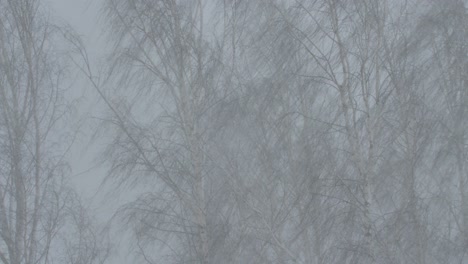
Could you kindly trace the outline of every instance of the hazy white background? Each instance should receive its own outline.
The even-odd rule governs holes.
[[[89,208],[90,212],[104,225],[109,220],[117,207],[121,204],[119,195],[106,196],[105,186],[101,187],[102,180],[106,173],[106,168],[98,164],[96,160],[102,148],[101,140],[90,141],[93,134],[92,123],[94,118],[100,115],[100,102],[93,89],[80,73],[76,72],[70,82],[70,100],[78,100],[75,119],[80,128],[78,136],[69,155],[69,161],[72,172],[70,180]],[[92,61],[95,66],[104,58],[106,51],[106,43],[102,28],[103,21],[100,20],[102,0],[46,0],[46,5],[50,7],[50,16],[56,21],[69,25],[82,39],[85,44]],[[123,236],[113,238],[116,247],[111,259],[113,263],[131,263],[130,259],[124,258],[126,252],[118,253],[128,246],[122,246]],[[112,203],[108,201],[112,198]]]

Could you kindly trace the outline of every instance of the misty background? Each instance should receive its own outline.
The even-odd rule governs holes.
[[[59,263],[74,264],[136,263],[318,263],[468,263],[468,27],[467,0],[57,0],[0,0],[0,262],[7,264]]]

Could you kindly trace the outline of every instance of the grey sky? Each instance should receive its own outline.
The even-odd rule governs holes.
[[[123,214],[129,219],[126,227],[114,225],[112,242],[118,245],[110,263],[134,263],[140,241],[151,241],[139,249],[157,258],[169,252],[183,263],[195,256],[203,263],[223,263],[229,255],[234,263],[347,263],[385,263],[374,260],[386,259],[388,263],[405,263],[414,257],[416,263],[429,263],[443,253],[465,264],[468,239],[468,153],[465,149],[468,126],[465,120],[468,94],[453,96],[466,89],[466,51],[453,44],[453,39],[468,38],[466,27],[468,17],[461,8],[463,0],[421,1],[390,0],[384,1],[235,1],[152,1],[122,0],[108,9],[111,26],[103,30],[102,0],[44,0],[54,20],[68,24],[81,37],[91,60],[90,79],[100,75],[96,69],[109,52],[112,44],[104,34],[112,34],[129,36],[115,46],[115,65],[122,64],[109,83],[96,90],[78,71],[70,81],[69,100],[77,100],[76,124],[80,132],[68,156],[71,168],[70,181],[98,220],[105,224],[123,203],[136,199]],[[110,167],[112,179],[130,185],[133,179],[141,185],[126,189],[116,189],[110,184],[100,185]],[[92,143],[92,135],[105,117],[113,125]],[[108,167],[98,157],[107,146]],[[247,262],[258,254],[258,262]]]
[[[97,19],[100,1],[78,0],[46,0],[51,8],[51,13],[54,18],[68,24],[81,36],[93,58],[97,58],[102,45],[98,43],[103,40],[99,36],[101,31]],[[103,170],[96,169],[92,162],[94,157],[92,151],[86,148],[89,138],[86,138],[89,134],[84,127],[81,135],[77,140],[80,144],[75,144],[70,154],[70,162],[72,167],[73,175],[72,180],[80,193],[86,197],[90,198],[96,190],[97,183],[102,178]],[[91,91],[89,85],[82,79],[78,77],[73,84],[73,92],[75,97],[83,97],[83,100],[89,99]],[[87,103],[85,107],[80,106],[80,118],[85,120],[87,116],[93,115],[92,103]]]
[[[94,117],[99,116],[99,105],[96,99],[95,92],[87,82],[84,77],[78,73],[72,81],[72,96],[80,101],[77,115],[75,116],[76,122],[80,124],[80,133],[68,156],[72,172],[70,179],[75,188],[89,207],[90,212],[98,218],[101,223],[107,222],[119,204],[119,197],[113,196],[114,201],[110,203],[103,198],[106,192],[97,192],[107,170],[95,162],[98,154],[102,146],[97,142],[90,142],[92,131],[90,123]],[[98,0],[46,0],[46,4],[50,7],[50,12],[53,18],[71,26],[76,33],[78,33],[86,45],[87,51],[95,64],[99,59],[103,57],[105,50],[105,40],[102,36],[102,28],[100,27],[98,19],[102,1]],[[122,256],[128,255],[117,248],[113,254],[112,261],[117,264],[124,263],[128,263],[128,259]],[[123,236],[120,236],[114,239],[113,243],[121,243]]]

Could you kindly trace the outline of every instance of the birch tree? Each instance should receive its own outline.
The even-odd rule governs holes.
[[[61,224],[64,204],[67,200],[63,176],[67,170],[63,157],[54,146],[53,132],[64,112],[63,95],[60,85],[63,73],[59,66],[61,62],[52,52],[57,31],[41,14],[42,8],[39,1],[0,1],[0,56],[1,142],[1,166],[2,170],[0,194],[1,241],[0,257],[3,263],[19,264],[24,263],[48,263],[51,243]]]
[[[289,7],[301,11],[290,17],[286,8],[276,8],[290,27],[290,35],[299,41],[315,67],[306,75],[313,80],[326,86],[331,91],[328,96],[336,96],[340,103],[335,105],[338,119],[327,119],[328,123],[343,128],[333,135],[334,141],[346,145],[344,153],[336,153],[338,160],[346,167],[344,172],[335,172],[335,180],[344,187],[339,193],[335,193],[336,198],[345,193],[345,200],[350,204],[342,209],[349,212],[352,220],[347,220],[349,224],[342,226],[344,230],[348,229],[347,238],[349,249],[344,251],[343,260],[362,261],[378,263],[387,258],[385,239],[378,236],[376,231],[387,224],[378,225],[379,214],[384,210],[377,194],[378,183],[386,179],[378,174],[384,162],[381,158],[386,150],[385,144],[391,142],[386,130],[391,129],[387,121],[390,102],[394,97],[395,83],[391,83],[393,66],[392,61],[396,60],[401,44],[393,45],[403,41],[405,35],[402,35],[405,18],[395,10],[411,11],[412,6],[407,5],[404,1],[391,3],[386,1],[375,2],[359,1],[350,2],[338,1],[316,1],[310,2],[296,1]],[[414,180],[414,176],[401,176],[406,180]],[[428,130],[418,124],[416,129]],[[414,206],[411,211],[417,215],[417,211]],[[356,226],[349,221],[358,221]],[[415,191],[407,191],[414,195]],[[323,100],[329,99],[323,95]]]
[[[115,86],[111,94],[97,83],[88,70],[88,76],[110,110],[110,122],[115,128],[117,133],[107,151],[111,162],[111,174],[122,184],[146,182],[151,188],[147,189],[139,187],[143,194],[134,202],[123,207],[121,212],[135,232],[140,257],[148,263],[154,263],[147,246],[159,242],[163,247],[169,260],[179,262],[210,263],[215,256],[211,249],[215,246],[214,222],[216,217],[212,216],[217,185],[212,184],[218,181],[215,169],[210,165],[209,145],[211,109],[224,98],[226,91],[219,86],[219,76],[222,72],[220,49],[205,30],[211,18],[205,11],[208,7],[205,1],[176,1],[172,0],[146,1],[108,0],[105,7],[112,37],[116,44],[113,59],[114,71],[123,77],[116,77],[120,84]],[[122,97],[116,97],[117,91],[123,91]],[[144,118],[137,117],[146,112]]]
[[[299,7],[306,13],[310,14],[310,20],[318,30],[324,44],[318,45],[305,32],[298,28],[298,35],[304,35],[304,48],[308,50],[310,57],[320,68],[320,74],[329,85],[337,91],[340,104],[340,111],[345,140],[349,148],[349,156],[357,176],[357,193],[352,193],[349,198],[358,206],[360,213],[362,236],[362,247],[358,247],[358,254],[372,262],[377,261],[377,249],[374,222],[374,206],[373,201],[375,176],[380,149],[381,115],[390,92],[389,86],[386,82],[381,53],[387,14],[387,2],[359,2],[347,3],[340,1],[326,1],[311,5],[299,3]],[[309,10],[318,8],[327,15],[329,20],[317,20]]]
[[[67,209],[75,198],[66,178],[70,171],[66,158],[74,137],[72,132],[64,128],[70,113],[64,87],[67,65],[66,50],[63,46],[62,28],[53,24],[47,14],[47,9],[40,0],[1,0],[0,6],[0,176],[0,259],[3,264],[15,264],[54,263],[58,256],[61,248],[57,241],[68,214]]]

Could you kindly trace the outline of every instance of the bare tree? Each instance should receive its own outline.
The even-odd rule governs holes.
[[[48,263],[50,246],[61,223],[61,217],[65,201],[63,178],[67,168],[62,155],[54,149],[52,134],[64,112],[63,95],[60,85],[63,73],[59,66],[60,60],[50,52],[50,48],[54,45],[56,30],[45,18],[40,16],[42,11],[38,1],[1,1],[0,26],[0,64],[2,73],[0,77],[1,119],[2,176],[0,192],[2,246],[0,254],[3,263],[17,264],[22,263]]]
[[[98,222],[88,213],[90,210],[84,207],[79,201],[79,197],[75,197],[74,202],[69,204],[67,208],[67,222],[65,225],[66,230],[62,233],[63,251],[61,259],[61,263],[76,264],[101,264],[106,263],[111,253],[111,245],[107,231],[107,228],[101,228],[95,224]]]
[[[1,0],[0,5],[0,173],[0,259],[4,264],[21,264],[52,263],[59,253],[57,243],[57,236],[64,224],[69,203],[75,199],[65,177],[70,170],[66,162],[66,155],[73,142],[74,134],[64,128],[69,111],[68,104],[65,95],[64,83],[67,63],[61,44],[63,40],[61,28],[51,23],[43,4],[37,0]]]
[[[426,1],[299,1],[245,1],[107,0],[105,7],[110,37],[114,41],[109,78],[96,77],[80,41],[74,42],[84,63],[78,63],[108,108],[109,114],[105,119],[106,135],[112,138],[102,158],[112,166],[108,176],[123,190],[128,186],[140,193],[136,199],[122,207],[119,213],[135,235],[137,255],[147,263],[155,263],[157,257],[163,256],[164,261],[179,263],[411,263],[444,262],[441,252],[453,259],[464,260],[459,236],[465,235],[466,161],[464,134],[466,50],[462,44],[466,14],[459,1],[439,12]],[[446,172],[457,176],[457,198],[453,193],[453,177],[445,177]]]
[[[108,0],[106,4],[106,13],[116,47],[113,58],[113,73],[122,75],[113,80],[119,80],[120,86],[107,83],[112,92],[105,91],[92,74],[84,52],[80,50],[86,65],[83,69],[111,111],[110,123],[116,130],[113,140],[106,153],[110,157],[111,167],[110,176],[117,178],[119,183],[146,183],[148,188],[142,188],[144,194],[122,211],[135,231],[141,257],[150,264],[154,262],[145,247],[159,240],[173,261],[208,263],[213,256],[211,248],[215,247],[213,218],[208,213],[216,191],[212,183],[216,182],[215,175],[208,152],[210,128],[208,123],[212,109],[225,95],[218,78],[223,68],[219,55],[220,49],[205,31],[210,15],[205,14],[207,7],[204,1],[187,2],[170,0],[149,1]],[[118,97],[118,91],[123,91],[122,96]],[[146,112],[144,118],[137,117]]]

